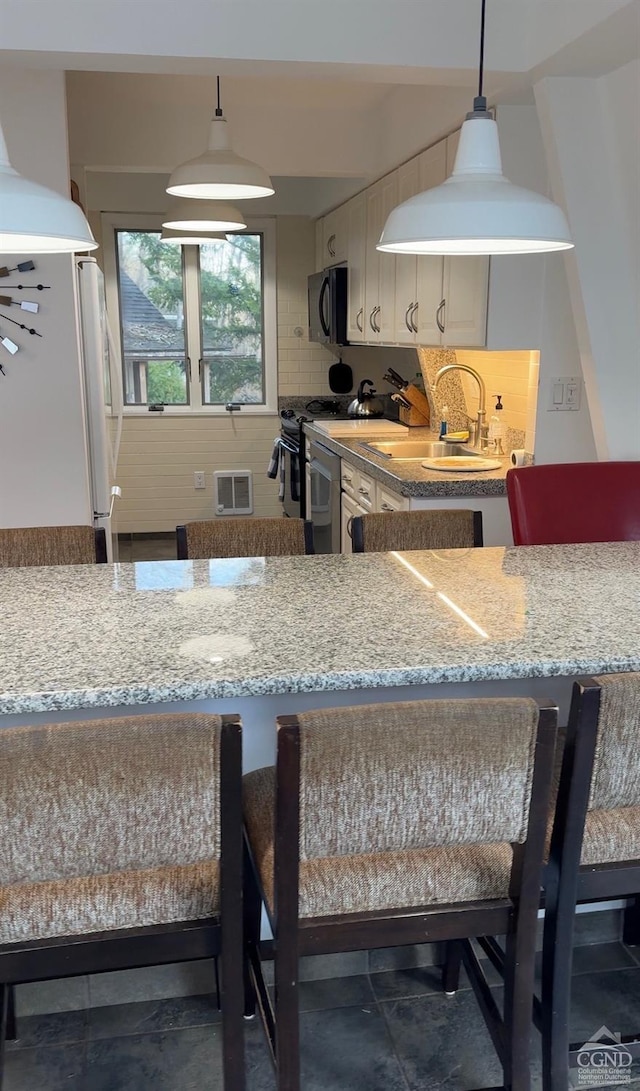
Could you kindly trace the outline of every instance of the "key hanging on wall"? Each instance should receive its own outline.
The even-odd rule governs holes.
[[[15,355],[19,350],[19,346],[9,338],[3,335],[0,329],[0,343],[11,355]]]
[[[0,305],[5,306],[9,306],[13,305],[19,307],[23,310],[33,313],[38,313],[40,305],[36,302],[15,300],[10,296],[0,295]]]
[[[31,259],[17,264],[17,267],[0,267],[0,278],[8,277],[10,273],[15,271],[24,272],[32,271],[36,268],[35,264]]]

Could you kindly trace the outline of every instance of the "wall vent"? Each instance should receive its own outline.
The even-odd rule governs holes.
[[[216,515],[252,515],[253,508],[252,472],[247,470],[239,471],[214,471],[215,509]]]

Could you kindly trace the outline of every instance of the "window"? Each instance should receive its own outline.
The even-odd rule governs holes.
[[[274,221],[262,221],[242,232],[197,247],[161,242],[161,228],[156,217],[103,217],[114,234],[114,253],[105,255],[108,308],[117,312],[122,347],[124,403],[129,412],[148,412],[151,406],[163,406],[165,412],[225,412],[231,403],[243,412],[275,412],[276,393],[276,345]]]

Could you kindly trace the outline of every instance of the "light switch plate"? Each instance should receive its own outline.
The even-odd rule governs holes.
[[[578,376],[551,377],[550,384],[550,399],[548,407],[548,411],[579,411],[581,402],[582,379]]]

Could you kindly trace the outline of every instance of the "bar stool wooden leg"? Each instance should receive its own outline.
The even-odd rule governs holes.
[[[455,994],[459,987],[460,973],[462,961],[462,946],[460,942],[455,940],[447,942],[445,949],[445,959],[443,967],[442,976],[443,991],[450,996]]]
[[[569,1020],[571,993],[571,981],[574,905],[568,905],[563,913],[561,904],[554,904],[547,890],[547,903],[545,913],[542,983],[542,1025],[543,1085],[544,1091],[566,1091],[568,1086]]]
[[[300,1067],[297,935],[294,929],[293,934],[277,940],[275,956],[276,1026],[276,1066],[278,1091],[300,1091]]]
[[[257,998],[253,978],[251,972],[251,963],[257,964],[259,960],[259,951],[261,916],[261,896],[253,872],[252,862],[245,844],[243,903],[244,933],[244,951],[243,964],[244,986],[244,1016],[246,1020],[255,1017]]]
[[[640,945],[640,897],[636,897],[628,907],[624,910],[623,925],[623,942],[628,946],[636,946]]]
[[[0,989],[0,1089],[2,1086],[4,1067],[5,1041],[16,1039],[15,1007],[14,986],[10,984],[1,984]]]

